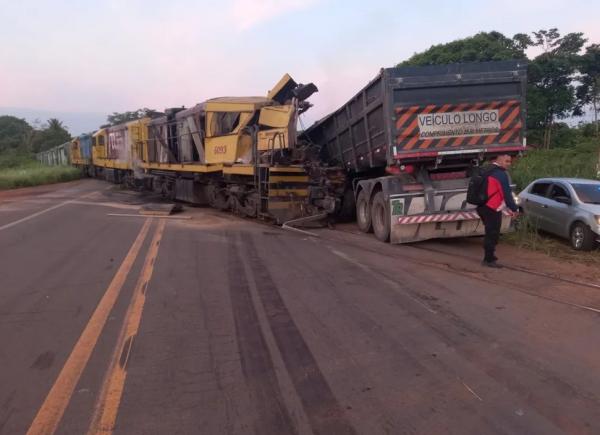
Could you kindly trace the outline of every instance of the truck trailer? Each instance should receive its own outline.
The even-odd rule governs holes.
[[[484,227],[473,205],[467,204],[466,195],[469,179],[474,170],[488,159],[501,154],[518,155],[526,149],[525,122],[526,63],[522,61],[499,61],[384,69],[347,103],[303,132],[301,138],[320,146],[322,160],[345,168],[349,180],[341,207],[342,214],[355,214],[358,226],[362,232],[372,232],[379,240],[394,243],[404,243],[436,238],[464,237],[484,234]],[[505,213],[502,224],[502,233],[510,229],[511,217]]]

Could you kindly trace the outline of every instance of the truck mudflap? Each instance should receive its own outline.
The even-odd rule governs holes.
[[[484,225],[476,211],[472,210],[459,211],[430,214],[422,214],[403,216],[391,214],[390,242],[395,244],[415,242],[429,239],[480,236],[485,233]],[[502,216],[501,233],[506,233],[512,230],[511,221],[511,216],[505,211]]]

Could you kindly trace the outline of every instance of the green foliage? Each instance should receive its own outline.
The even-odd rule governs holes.
[[[583,263],[597,265],[600,260],[600,250],[588,252],[574,251],[569,244],[569,241],[549,234],[539,232],[537,226],[533,220],[524,215],[519,216],[519,217],[514,231],[503,236],[503,241],[523,249],[527,249],[542,252],[549,256],[579,263]]]
[[[18,188],[69,181],[77,179],[81,177],[81,170],[70,166],[46,166],[32,159],[27,159],[23,158],[18,166],[0,170],[0,190]]]
[[[161,113],[155,110],[147,108],[143,108],[133,111],[128,111],[120,113],[114,112],[107,117],[108,124],[102,125],[102,128],[121,124],[127,122],[132,121],[146,117],[154,117],[161,114]]]
[[[525,34],[517,34],[511,39],[496,31],[490,32],[481,32],[471,37],[457,40],[444,44],[434,45],[424,52],[415,54],[405,61],[397,65],[400,66],[413,66],[443,64],[461,62],[505,60],[516,59],[526,59],[525,48],[532,43],[531,39]]]
[[[580,131],[583,138],[589,138],[596,137],[598,136],[598,132],[600,125],[600,123],[596,121],[597,122],[582,124],[579,128]]]
[[[48,120],[48,122],[39,129],[35,129],[28,124],[25,120],[10,116],[0,116],[0,153],[7,152],[12,150],[18,153],[34,153],[48,149],[66,142],[70,141],[71,137],[68,131],[58,119],[53,118]]]
[[[579,115],[583,114],[584,106],[591,106],[594,117],[595,135],[600,137],[600,125],[598,122],[598,115],[600,111],[600,44],[592,44],[586,48],[585,54],[580,57],[579,68],[580,75],[578,79],[580,83],[576,91],[577,103],[575,114]]]
[[[19,148],[26,150],[29,149],[33,129],[25,120],[17,118],[13,116],[0,116],[0,153],[5,151],[12,150]]]
[[[597,179],[597,167],[599,160],[600,148],[600,144],[597,139],[591,138],[579,138],[577,145],[567,148],[555,148],[550,150],[542,149],[530,151],[513,165],[511,172],[513,182],[517,185],[519,190],[522,189],[535,179],[549,176],[560,177],[575,177],[593,179]]]
[[[53,118],[48,120],[47,124],[44,125],[41,130],[35,130],[32,141],[31,149],[35,153],[47,150],[56,146],[62,144],[71,140],[71,136],[68,131],[58,119]]]
[[[28,152],[17,149],[11,149],[0,153],[0,170],[19,167],[30,164],[35,161],[33,154]]]
[[[549,148],[552,140],[553,125],[557,119],[564,119],[571,115],[576,108],[575,88],[573,84],[574,75],[580,62],[579,53],[586,41],[582,33],[570,33],[562,37],[556,28],[534,32],[534,45],[542,48],[543,52],[529,63],[528,74],[528,115],[527,124],[529,130],[543,130],[541,145],[545,148]]]
[[[552,127],[551,135],[552,143],[552,148],[570,148],[575,147],[584,136],[583,135],[584,128],[582,125],[581,129],[571,127],[567,124],[563,122],[556,122]],[[537,146],[537,148],[542,148],[542,144],[544,139],[544,130],[540,129],[535,130],[530,130],[527,135],[528,144],[532,144]]]

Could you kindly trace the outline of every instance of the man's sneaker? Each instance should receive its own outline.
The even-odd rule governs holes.
[[[499,269],[504,267],[495,261],[487,261],[483,260],[481,264],[486,267],[494,268]]]

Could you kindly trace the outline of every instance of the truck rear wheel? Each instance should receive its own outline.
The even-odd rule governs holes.
[[[356,202],[356,210],[357,222],[359,229],[363,232],[367,233],[372,232],[371,210],[369,203],[369,199],[365,190],[361,190],[358,195]]]
[[[374,197],[371,210],[371,215],[374,234],[377,239],[383,242],[388,242],[390,235],[390,218],[384,198],[383,192],[378,192]]]

